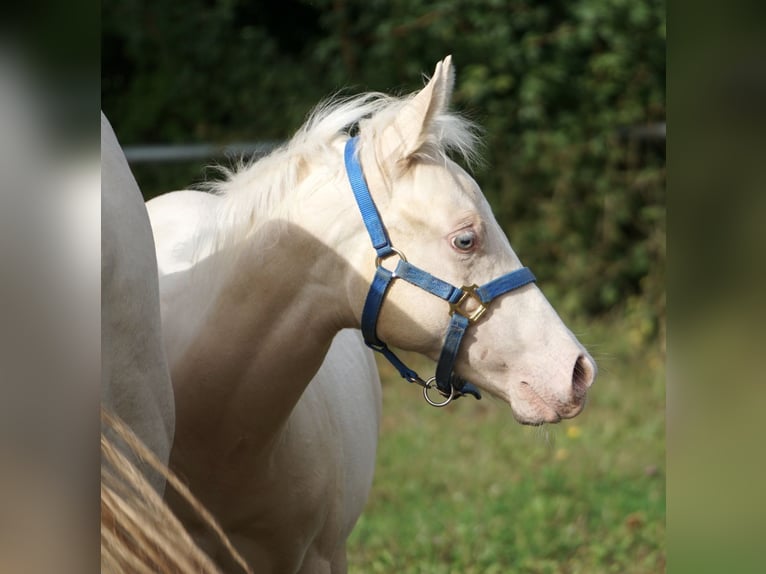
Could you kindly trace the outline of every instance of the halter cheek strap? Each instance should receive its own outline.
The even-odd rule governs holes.
[[[409,263],[403,253],[393,247],[367,186],[361,165],[356,156],[357,138],[351,138],[346,143],[344,158],[348,178],[373,246],[377,254],[376,269],[362,312],[361,328],[365,342],[369,347],[383,355],[399,372],[404,379],[422,386],[425,399],[433,406],[444,406],[454,399],[469,393],[479,400],[481,396],[477,388],[455,374],[454,367],[462,340],[468,327],[481,319],[491,303],[496,297],[535,281],[535,277],[529,269],[525,267],[501,276],[480,287],[476,285],[456,287]],[[388,289],[396,279],[402,279],[446,301],[449,305],[451,318],[434,377],[424,380],[395,355],[377,335],[377,323]],[[396,255],[399,260],[393,272],[382,266],[383,260]],[[428,391],[435,387],[445,400],[436,402],[429,397]],[[473,299],[477,306],[471,313],[464,308],[467,299]]]

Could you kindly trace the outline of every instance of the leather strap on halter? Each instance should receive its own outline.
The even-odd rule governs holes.
[[[525,267],[501,276],[480,287],[475,285],[458,288],[409,263],[403,253],[394,248],[367,186],[361,165],[356,156],[357,138],[350,138],[346,143],[344,157],[348,178],[373,246],[377,254],[377,268],[365,302],[362,314],[361,327],[365,343],[374,350],[382,354],[399,372],[404,379],[423,386],[426,399],[433,406],[444,406],[453,399],[469,393],[479,400],[481,396],[477,388],[455,374],[454,367],[463,337],[468,327],[480,319],[494,298],[535,281],[535,277],[529,269]],[[403,363],[377,335],[377,323],[387,291],[395,279],[402,279],[446,301],[450,306],[451,318],[434,377],[426,381]],[[436,404],[428,396],[427,392],[435,381],[438,392],[448,400]],[[460,305],[468,298],[474,298],[479,308],[468,314]],[[399,260],[393,272],[382,266],[382,260],[392,256],[398,256]]]

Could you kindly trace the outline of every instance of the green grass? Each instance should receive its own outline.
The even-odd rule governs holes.
[[[631,333],[605,323],[577,331],[599,364],[600,373],[583,414],[558,425],[533,428],[516,424],[507,406],[486,397],[479,403],[467,397],[444,409],[433,409],[422,400],[419,389],[402,381],[388,365],[379,362],[384,390],[383,422],[374,485],[368,504],[348,544],[351,573],[462,573],[664,573],[665,492],[664,408],[665,396],[663,355],[659,350],[632,342]],[[417,364],[427,372],[428,363]]]

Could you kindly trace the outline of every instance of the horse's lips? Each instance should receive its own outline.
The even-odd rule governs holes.
[[[533,406],[534,414],[532,415],[520,413],[513,405],[513,401],[509,401],[513,415],[520,424],[532,426],[539,426],[546,423],[553,424],[560,422],[563,417],[558,413],[556,409],[549,405],[530,384],[525,381],[521,381],[520,386],[523,390],[522,392],[525,396],[518,398]]]

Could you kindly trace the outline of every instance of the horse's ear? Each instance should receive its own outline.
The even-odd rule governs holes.
[[[406,104],[401,109],[390,124],[384,128],[379,145],[383,160],[397,162],[411,158],[421,147],[425,142],[433,125],[433,118],[446,111],[449,104],[454,84],[454,70],[451,64],[451,56],[447,56],[443,61],[437,63],[434,73],[427,85]]]

